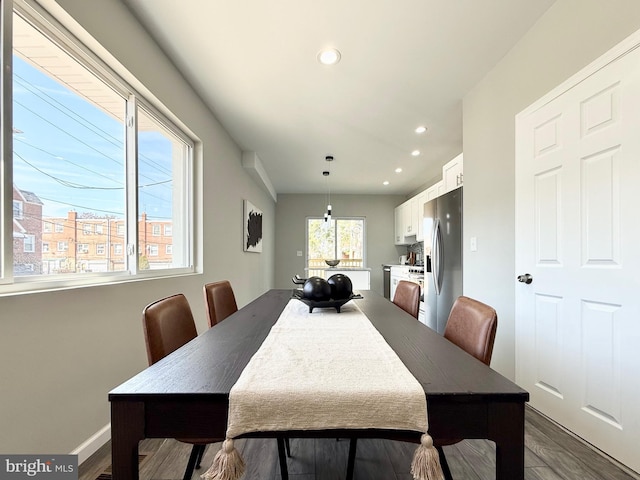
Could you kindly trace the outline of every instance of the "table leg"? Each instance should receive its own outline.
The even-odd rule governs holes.
[[[496,443],[496,480],[524,480],[524,403],[498,403],[489,406],[489,423],[490,439]]]
[[[277,443],[279,456],[279,460],[281,473],[281,478],[284,480],[288,480],[288,474],[287,461],[285,451],[285,438],[278,436],[277,439]]]
[[[138,465],[138,447],[139,443],[144,437],[144,404],[141,402],[127,402],[111,401],[111,431],[112,453],[112,480],[138,480],[139,476]]]

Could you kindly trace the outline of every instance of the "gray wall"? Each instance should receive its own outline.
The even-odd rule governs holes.
[[[198,255],[202,272],[195,275],[114,285],[0,297],[0,453],[17,453],[70,452],[110,422],[110,415],[107,397],[108,391],[147,366],[140,312],[146,304],[158,298],[180,292],[185,293],[192,307],[200,332],[207,328],[201,289],[204,282],[228,278],[234,287],[240,307],[270,288],[274,277],[275,203],[241,167],[241,151],[161,52],[118,1],[58,0],[59,4],[66,9],[202,140],[204,148],[197,166],[198,228]],[[245,197],[264,211],[264,251],[260,254],[242,252],[242,201]]]
[[[381,264],[386,263],[397,263],[399,255],[406,252],[406,247],[394,247],[394,208],[406,200],[405,196],[383,195],[332,195],[331,200],[334,216],[366,216],[365,224],[367,241],[366,246],[366,255],[367,267],[371,268],[371,289],[381,293],[383,289]],[[294,288],[291,279],[295,274],[304,275],[306,248],[306,218],[310,216],[322,216],[326,203],[326,195],[283,194],[278,196],[276,212],[276,249],[275,284],[276,288]],[[303,251],[303,257],[297,257],[297,251]]]
[[[499,324],[492,364],[494,368],[510,378],[515,377],[515,274],[525,272],[515,272],[515,192],[514,187],[515,115],[549,91],[611,48],[640,27],[640,3],[636,0],[558,0],[551,8],[503,59],[463,100],[464,199],[464,291],[466,295],[478,298],[494,306],[499,313]],[[471,236],[477,237],[477,252],[471,252],[468,248]]]

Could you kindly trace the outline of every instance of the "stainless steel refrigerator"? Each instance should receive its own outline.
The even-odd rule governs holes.
[[[425,272],[424,300],[425,304],[425,323],[442,334],[446,325],[451,308],[456,298],[462,294],[462,225],[463,221],[462,208],[462,186],[426,203],[424,207],[424,253],[431,256]]]

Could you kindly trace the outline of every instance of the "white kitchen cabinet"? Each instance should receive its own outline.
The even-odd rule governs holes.
[[[430,201],[438,197],[444,193],[444,184],[443,180],[442,180],[428,188],[425,193],[426,193],[426,201]]]
[[[403,222],[403,231],[405,237],[415,237],[417,233],[417,213],[418,207],[417,205],[418,201],[417,197],[413,197],[404,203]]]
[[[402,204],[395,208],[394,214],[395,218],[394,220],[395,230],[394,241],[395,245],[404,245],[404,208],[405,204]]]
[[[460,154],[442,167],[444,187],[444,194],[463,185],[463,154]]]
[[[417,226],[416,241],[420,242],[424,240],[424,226],[423,222],[424,206],[427,200],[427,192],[426,190],[417,195]]]

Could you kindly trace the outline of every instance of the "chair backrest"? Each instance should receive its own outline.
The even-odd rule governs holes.
[[[234,313],[238,310],[233,290],[229,281],[223,281],[213,282],[204,285],[203,290],[209,327],[212,327]]]
[[[497,313],[492,307],[476,300],[461,295],[455,302],[451,310],[443,336],[487,365],[490,365],[496,332],[497,326]]]
[[[419,314],[420,290],[420,286],[416,283],[402,280],[399,281],[394,294],[393,303],[395,304],[417,319]]]
[[[152,365],[182,346],[197,336],[197,332],[191,309],[187,300],[183,294],[177,294],[156,301],[146,306],[143,310],[143,325],[149,365]]]

